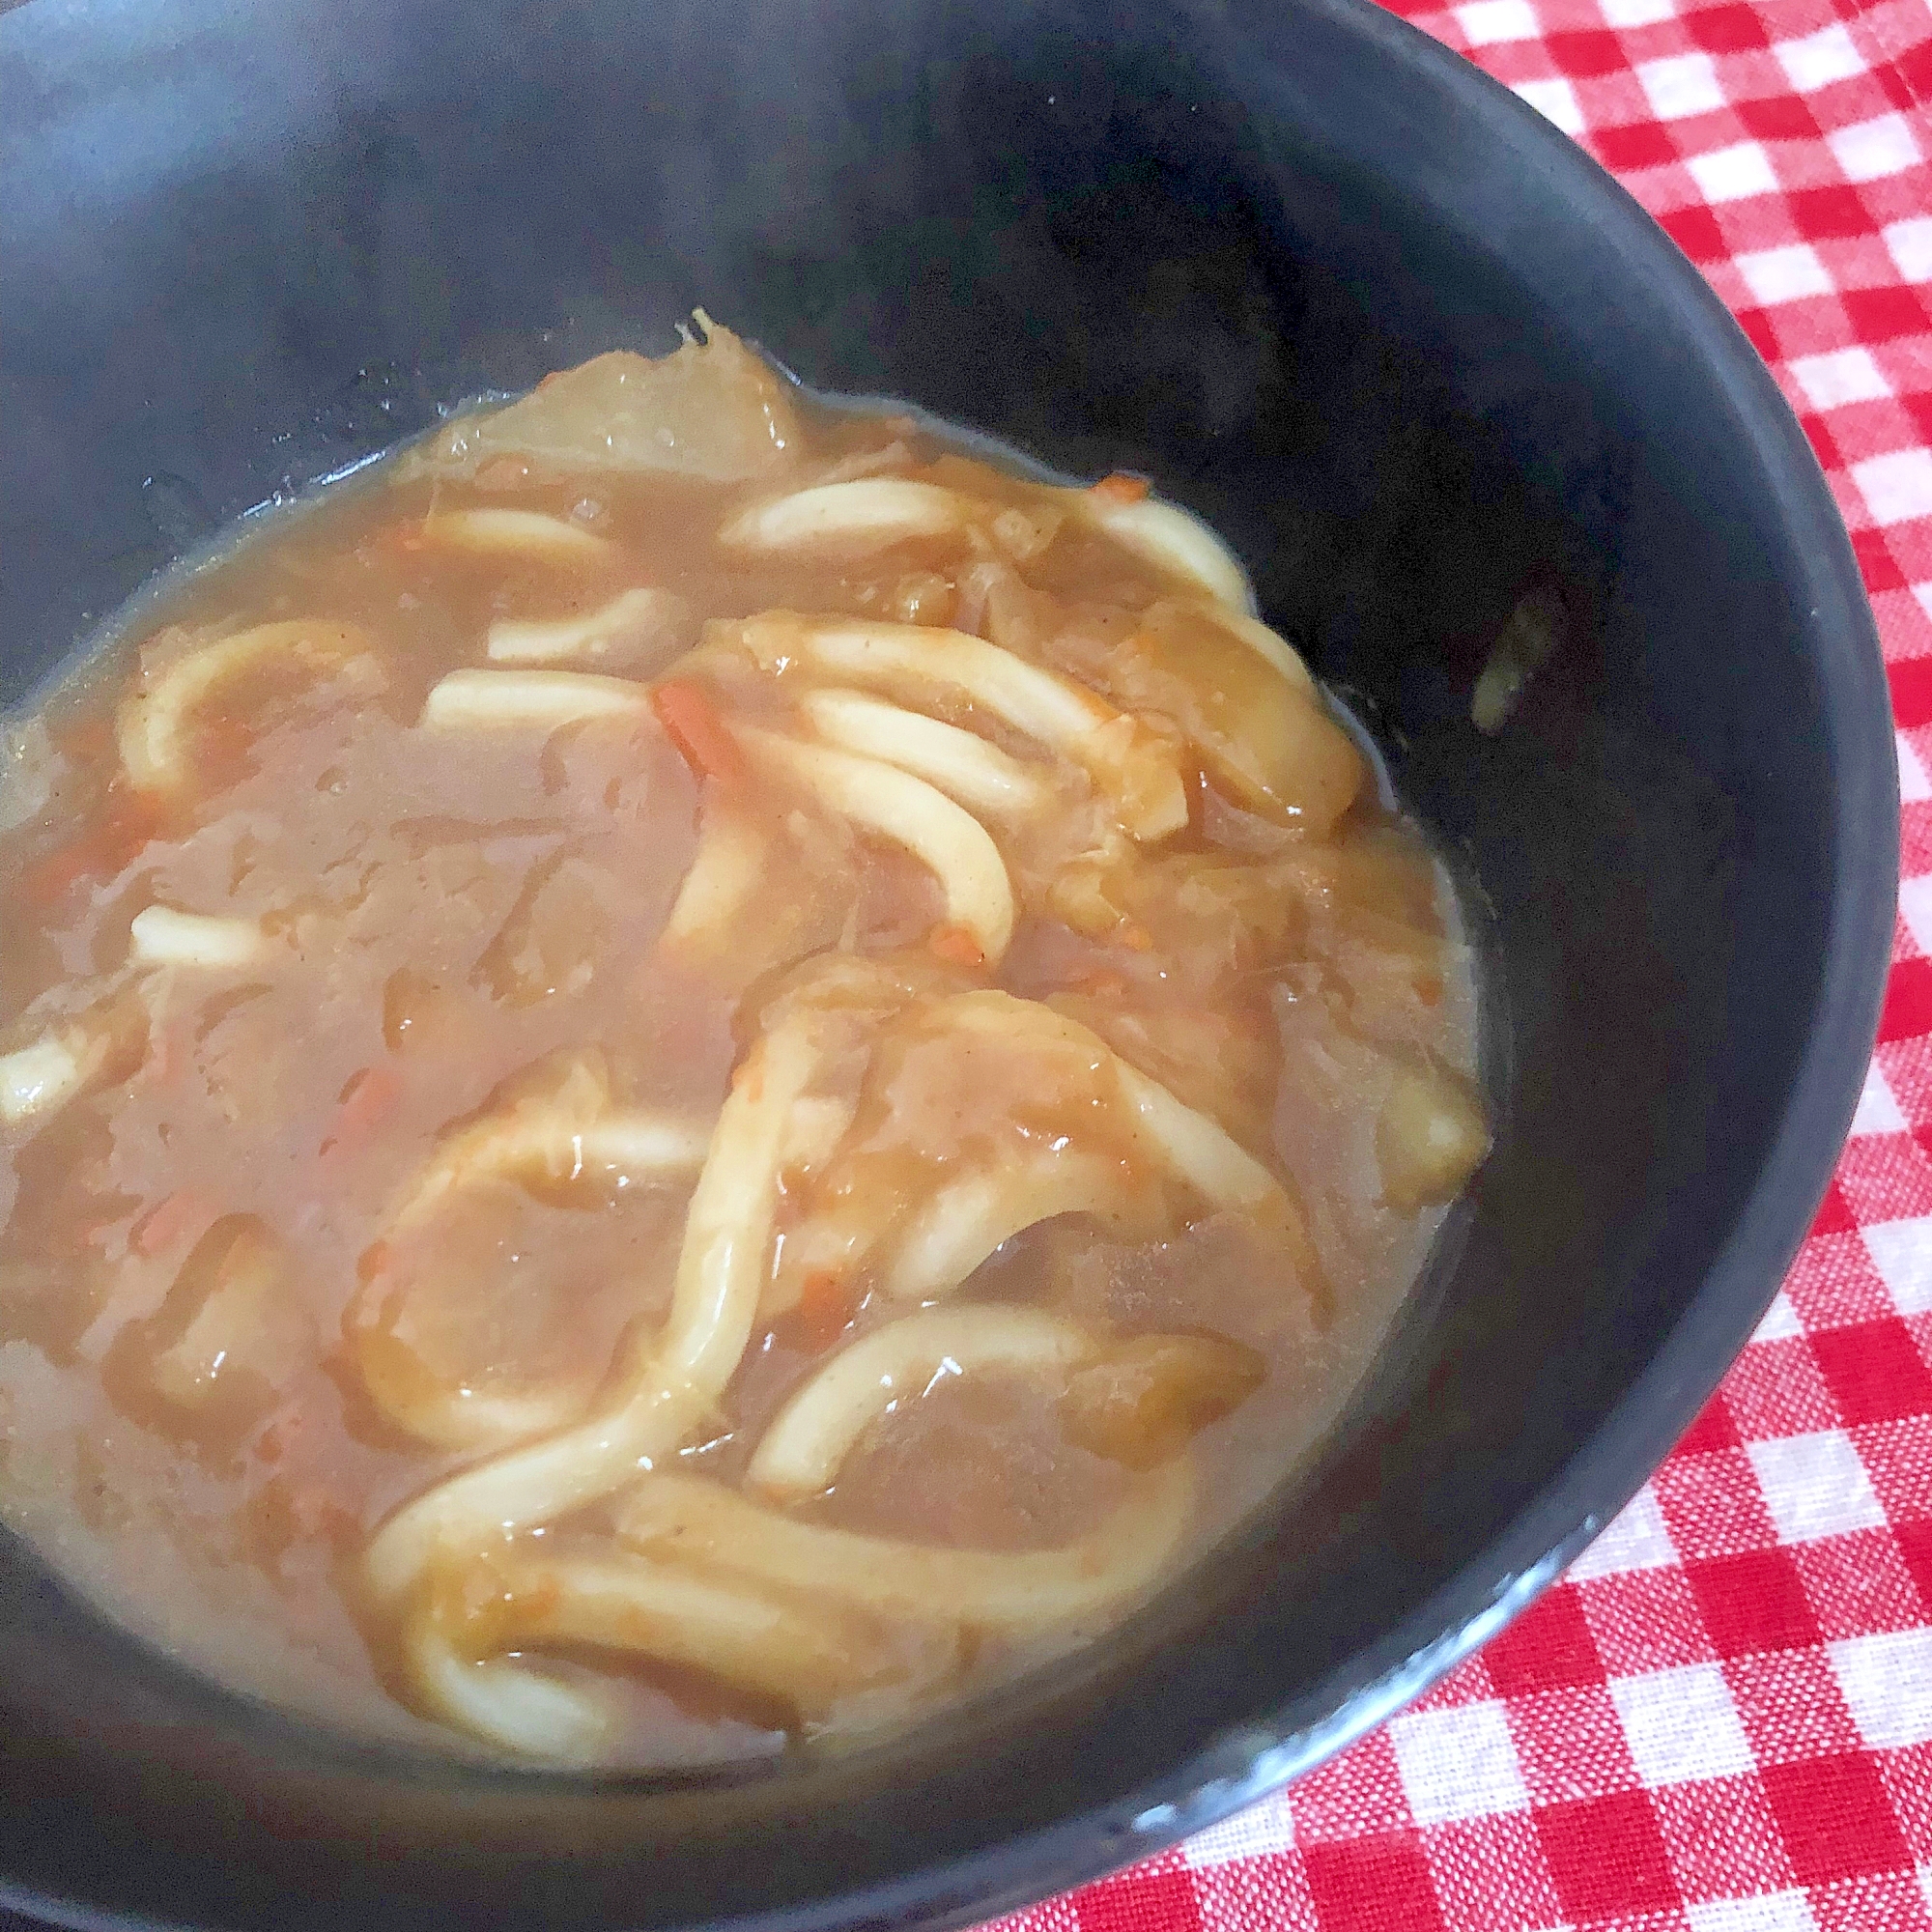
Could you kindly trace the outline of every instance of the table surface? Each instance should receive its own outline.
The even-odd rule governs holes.
[[[1619,177],[1704,272],[1767,359],[1816,448],[1860,555],[1889,664],[1904,802],[1901,909],[1876,1058],[1832,1191],[1771,1313],[1705,1413],[1628,1510],[1527,1614],[1414,1707],[1286,1792],[1152,1862],[1009,1919],[1000,1932],[1932,1932],[1932,6],[1920,0],[1396,0],[1397,11],[1509,85]]]

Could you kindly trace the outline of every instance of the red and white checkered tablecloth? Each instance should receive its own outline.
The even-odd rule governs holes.
[[[1015,1932],[1932,1932],[1932,0],[1395,0],[1399,12],[1511,86],[1617,175],[1708,276],[1772,366],[1820,456],[1862,563],[1890,671],[1904,805],[1902,900],[1879,1048],[1833,1187],[1773,1310],[1709,1408],[1636,1499],[1539,1605],[1413,1708],[1291,1789],[1160,1859],[1007,1921]]]

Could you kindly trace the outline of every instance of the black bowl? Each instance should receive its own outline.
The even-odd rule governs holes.
[[[1748,344],[1662,233],[1566,140],[1472,69],[1356,0],[754,0],[739,10],[647,0],[34,0],[0,17],[0,692],[19,694],[154,568],[218,521],[421,427],[440,404],[620,344],[668,349],[672,320],[701,301],[818,386],[907,397],[1070,469],[1144,469],[1234,538],[1270,613],[1358,705],[1485,902],[1498,1144],[1459,1227],[1336,1438],[1304,1483],[1095,1654],[869,1755],[736,1782],[593,1782],[406,1763],[302,1728],[205,1687],[77,1607],[19,1548],[0,1557],[0,1897],[82,1924],[113,1915],[227,1928],[950,1923],[1009,1906],[1161,1846],[1308,1767],[1418,1690],[1525,1603],[1629,1496],[1702,1403],[1770,1297],[1820,1195],[1862,1074],[1892,925],[1895,773],[1880,658],[1852,554],[1803,436]],[[1560,600],[1569,635],[1498,737],[1471,729],[1471,682],[1508,611],[1528,587]]]

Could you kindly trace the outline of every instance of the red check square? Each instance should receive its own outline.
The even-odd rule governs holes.
[[[1841,1416],[1848,1425],[1887,1422],[1932,1411],[1932,1374],[1902,1321],[1892,1319],[1833,1329],[1811,1338],[1817,1361]]]
[[[1730,1658],[1812,1645],[1822,1641],[1822,1632],[1804,1589],[1803,1577],[1791,1550],[1774,1548],[1688,1563],[1684,1570],[1718,1655]]]
[[[1532,1814],[1565,1913],[1576,1920],[1673,1910],[1683,1902],[1649,1797],[1633,1791],[1582,1803],[1547,1806]]]
[[[1442,1932],[1445,1923],[1417,1831],[1411,1830],[1358,1837],[1303,1847],[1304,1866],[1321,1932]]]
[[[1886,1789],[1870,1758],[1855,1753],[1766,1766],[1760,1775],[1795,1870],[1803,1883],[1813,1885],[1859,1874],[1882,1872],[1909,1861],[1909,1851]]]
[[[1554,1588],[1483,1649],[1482,1660],[1496,1693],[1512,1699],[1538,1690],[1603,1683],[1605,1672],[1580,1601],[1574,1588]]]
[[[1077,1896],[1079,1932],[1199,1932],[1201,1921],[1194,1875],[1186,1868],[1152,1870],[1145,1868],[1089,1887]]]

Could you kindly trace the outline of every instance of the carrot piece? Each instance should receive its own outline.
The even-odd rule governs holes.
[[[391,1264],[392,1254],[389,1242],[384,1238],[379,1237],[362,1252],[356,1263],[357,1279],[365,1286],[386,1270]]]
[[[365,1147],[393,1113],[404,1092],[404,1080],[391,1066],[377,1065],[364,1068],[351,1078],[342,1091],[332,1129],[322,1145],[321,1152],[355,1152]]]
[[[929,951],[947,963],[976,970],[985,965],[984,952],[969,931],[957,924],[942,923],[933,927],[928,934],[926,943]]]
[[[854,1298],[845,1281],[834,1270],[814,1270],[807,1275],[795,1312],[800,1341],[813,1352],[822,1352],[838,1341],[855,1314]]]
[[[1151,487],[1147,479],[1122,472],[1112,472],[1092,486],[1093,494],[1117,502],[1129,504],[1143,500],[1149,496]]]
[[[694,683],[675,680],[654,686],[651,696],[653,710],[695,775],[729,785],[743,784],[750,775],[744,754],[708,693]]]
[[[190,1233],[213,1218],[213,1206],[199,1189],[187,1185],[170,1194],[132,1225],[128,1243],[136,1254],[151,1259],[176,1245]]]

